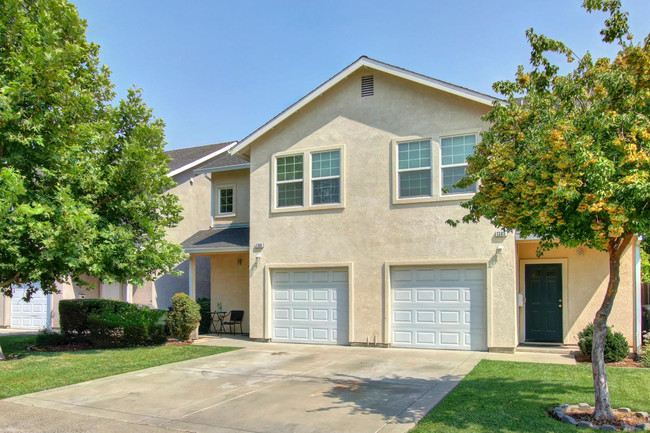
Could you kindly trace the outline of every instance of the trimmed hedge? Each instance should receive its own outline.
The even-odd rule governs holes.
[[[607,333],[605,342],[604,355],[605,362],[609,363],[621,361],[629,355],[629,348],[628,343],[624,335],[620,332],[613,333],[610,327],[607,327]],[[591,357],[593,342],[594,323],[589,323],[578,335],[579,340],[578,344],[583,355]]]
[[[196,301],[200,307],[201,321],[199,325],[199,334],[206,334],[210,332],[211,322],[212,322],[211,309],[211,298],[200,298]]]
[[[62,300],[59,304],[60,323],[62,335],[75,340],[90,341],[95,347],[122,347],[163,344],[166,340],[164,329],[166,312],[158,310],[153,310],[145,306],[141,307],[121,301],[102,299],[77,299],[73,300]]]

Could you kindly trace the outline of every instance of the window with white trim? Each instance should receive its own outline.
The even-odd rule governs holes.
[[[463,193],[472,193],[477,191],[477,183],[465,188],[454,187],[454,184],[461,180],[465,176],[467,167],[467,157],[473,154],[477,138],[475,134],[465,135],[441,138],[440,144],[441,148],[441,167],[442,179],[441,186],[443,195]]]
[[[277,204],[278,209],[279,207],[303,206],[303,154],[279,157],[276,158],[276,172]]]
[[[420,140],[414,141],[398,143],[398,166],[399,198],[422,197],[427,197],[432,195],[432,173],[431,140]]]
[[[230,187],[223,187],[218,189],[218,215],[234,214],[234,188]]]
[[[341,171],[340,169],[341,165],[340,150],[333,150],[335,151],[316,152],[311,153],[312,205],[322,204],[341,203]]]

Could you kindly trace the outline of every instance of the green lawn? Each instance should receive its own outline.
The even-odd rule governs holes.
[[[576,427],[562,424],[546,415],[546,411],[565,403],[573,404],[585,402],[593,405],[593,386],[590,366],[573,366],[490,361],[484,360],[413,429],[410,433],[449,432],[566,432],[577,433]],[[650,369],[608,368],[608,378],[613,407],[627,407],[639,411],[650,411]]]
[[[234,350],[236,348],[201,346],[168,346],[119,349],[47,353],[26,351],[27,346],[34,344],[36,336],[32,335],[8,336],[0,337],[0,344],[5,354],[26,354],[23,359],[0,362],[0,399],[62,386],[174,362],[187,360]]]

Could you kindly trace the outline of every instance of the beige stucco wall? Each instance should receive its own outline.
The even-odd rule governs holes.
[[[586,325],[594,320],[596,312],[600,307],[604,298],[609,278],[609,261],[607,253],[581,247],[581,256],[576,248],[559,247],[545,253],[540,259],[536,257],[537,242],[524,241],[517,244],[520,262],[519,271],[519,292],[525,294],[523,263],[561,263],[564,281],[563,294],[563,343],[568,344],[577,344],[577,335]],[[633,346],[633,337],[635,250],[633,245],[626,250],[621,259],[620,277],[621,277],[619,288],[608,322],[615,330],[623,333]],[[519,306],[519,340],[523,342],[525,338],[525,308]]]
[[[245,310],[242,326],[244,334],[249,332],[249,321],[250,317],[248,281],[249,276],[248,263],[248,254],[245,252],[237,253],[223,253],[215,254],[210,257],[211,261],[211,310],[216,311],[218,302],[222,303],[223,311],[240,310]]]
[[[183,206],[183,220],[174,228],[168,229],[167,233],[167,237],[169,241],[180,243],[188,238],[200,230],[205,230],[210,228],[210,218],[211,214],[210,205],[211,183],[203,174],[194,175],[191,169],[173,177],[177,185],[169,191],[177,196],[181,205]]]
[[[434,160],[438,160],[435,145],[441,135],[481,131],[486,126],[479,118],[489,110],[486,106],[374,71],[375,96],[360,98],[360,77],[369,71],[358,71],[251,145],[251,244],[264,243],[259,265],[251,268],[250,288],[251,338],[270,338],[270,332],[264,321],[265,269],[284,264],[352,264],[354,297],[351,317],[351,342],[373,341],[375,334],[380,342],[390,342],[384,331],[384,268],[388,262],[414,263],[483,262],[489,267],[488,347],[516,347],[516,266],[514,237],[495,238],[495,228],[486,223],[450,227],[444,221],[463,217],[464,211],[457,200],[394,205],[391,192],[392,179],[391,156],[395,141],[413,137],[434,138]],[[323,149],[332,146],[343,146],[345,176],[342,185],[346,195],[344,208],[287,213],[274,213],[271,204],[271,161],[275,153]],[[505,247],[497,257],[496,250],[499,243]],[[258,252],[251,251],[251,264]]]
[[[223,225],[248,223],[250,219],[250,203],[249,196],[250,182],[249,169],[243,169],[215,172],[211,174],[214,186],[213,193],[214,216],[213,221],[214,225]],[[218,214],[218,189],[221,187],[234,187],[235,191],[235,207],[235,215],[229,215],[223,216]]]

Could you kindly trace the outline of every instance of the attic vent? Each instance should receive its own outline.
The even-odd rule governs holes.
[[[373,96],[374,94],[374,76],[370,75],[368,76],[362,76],[361,81],[361,95],[362,97]]]

